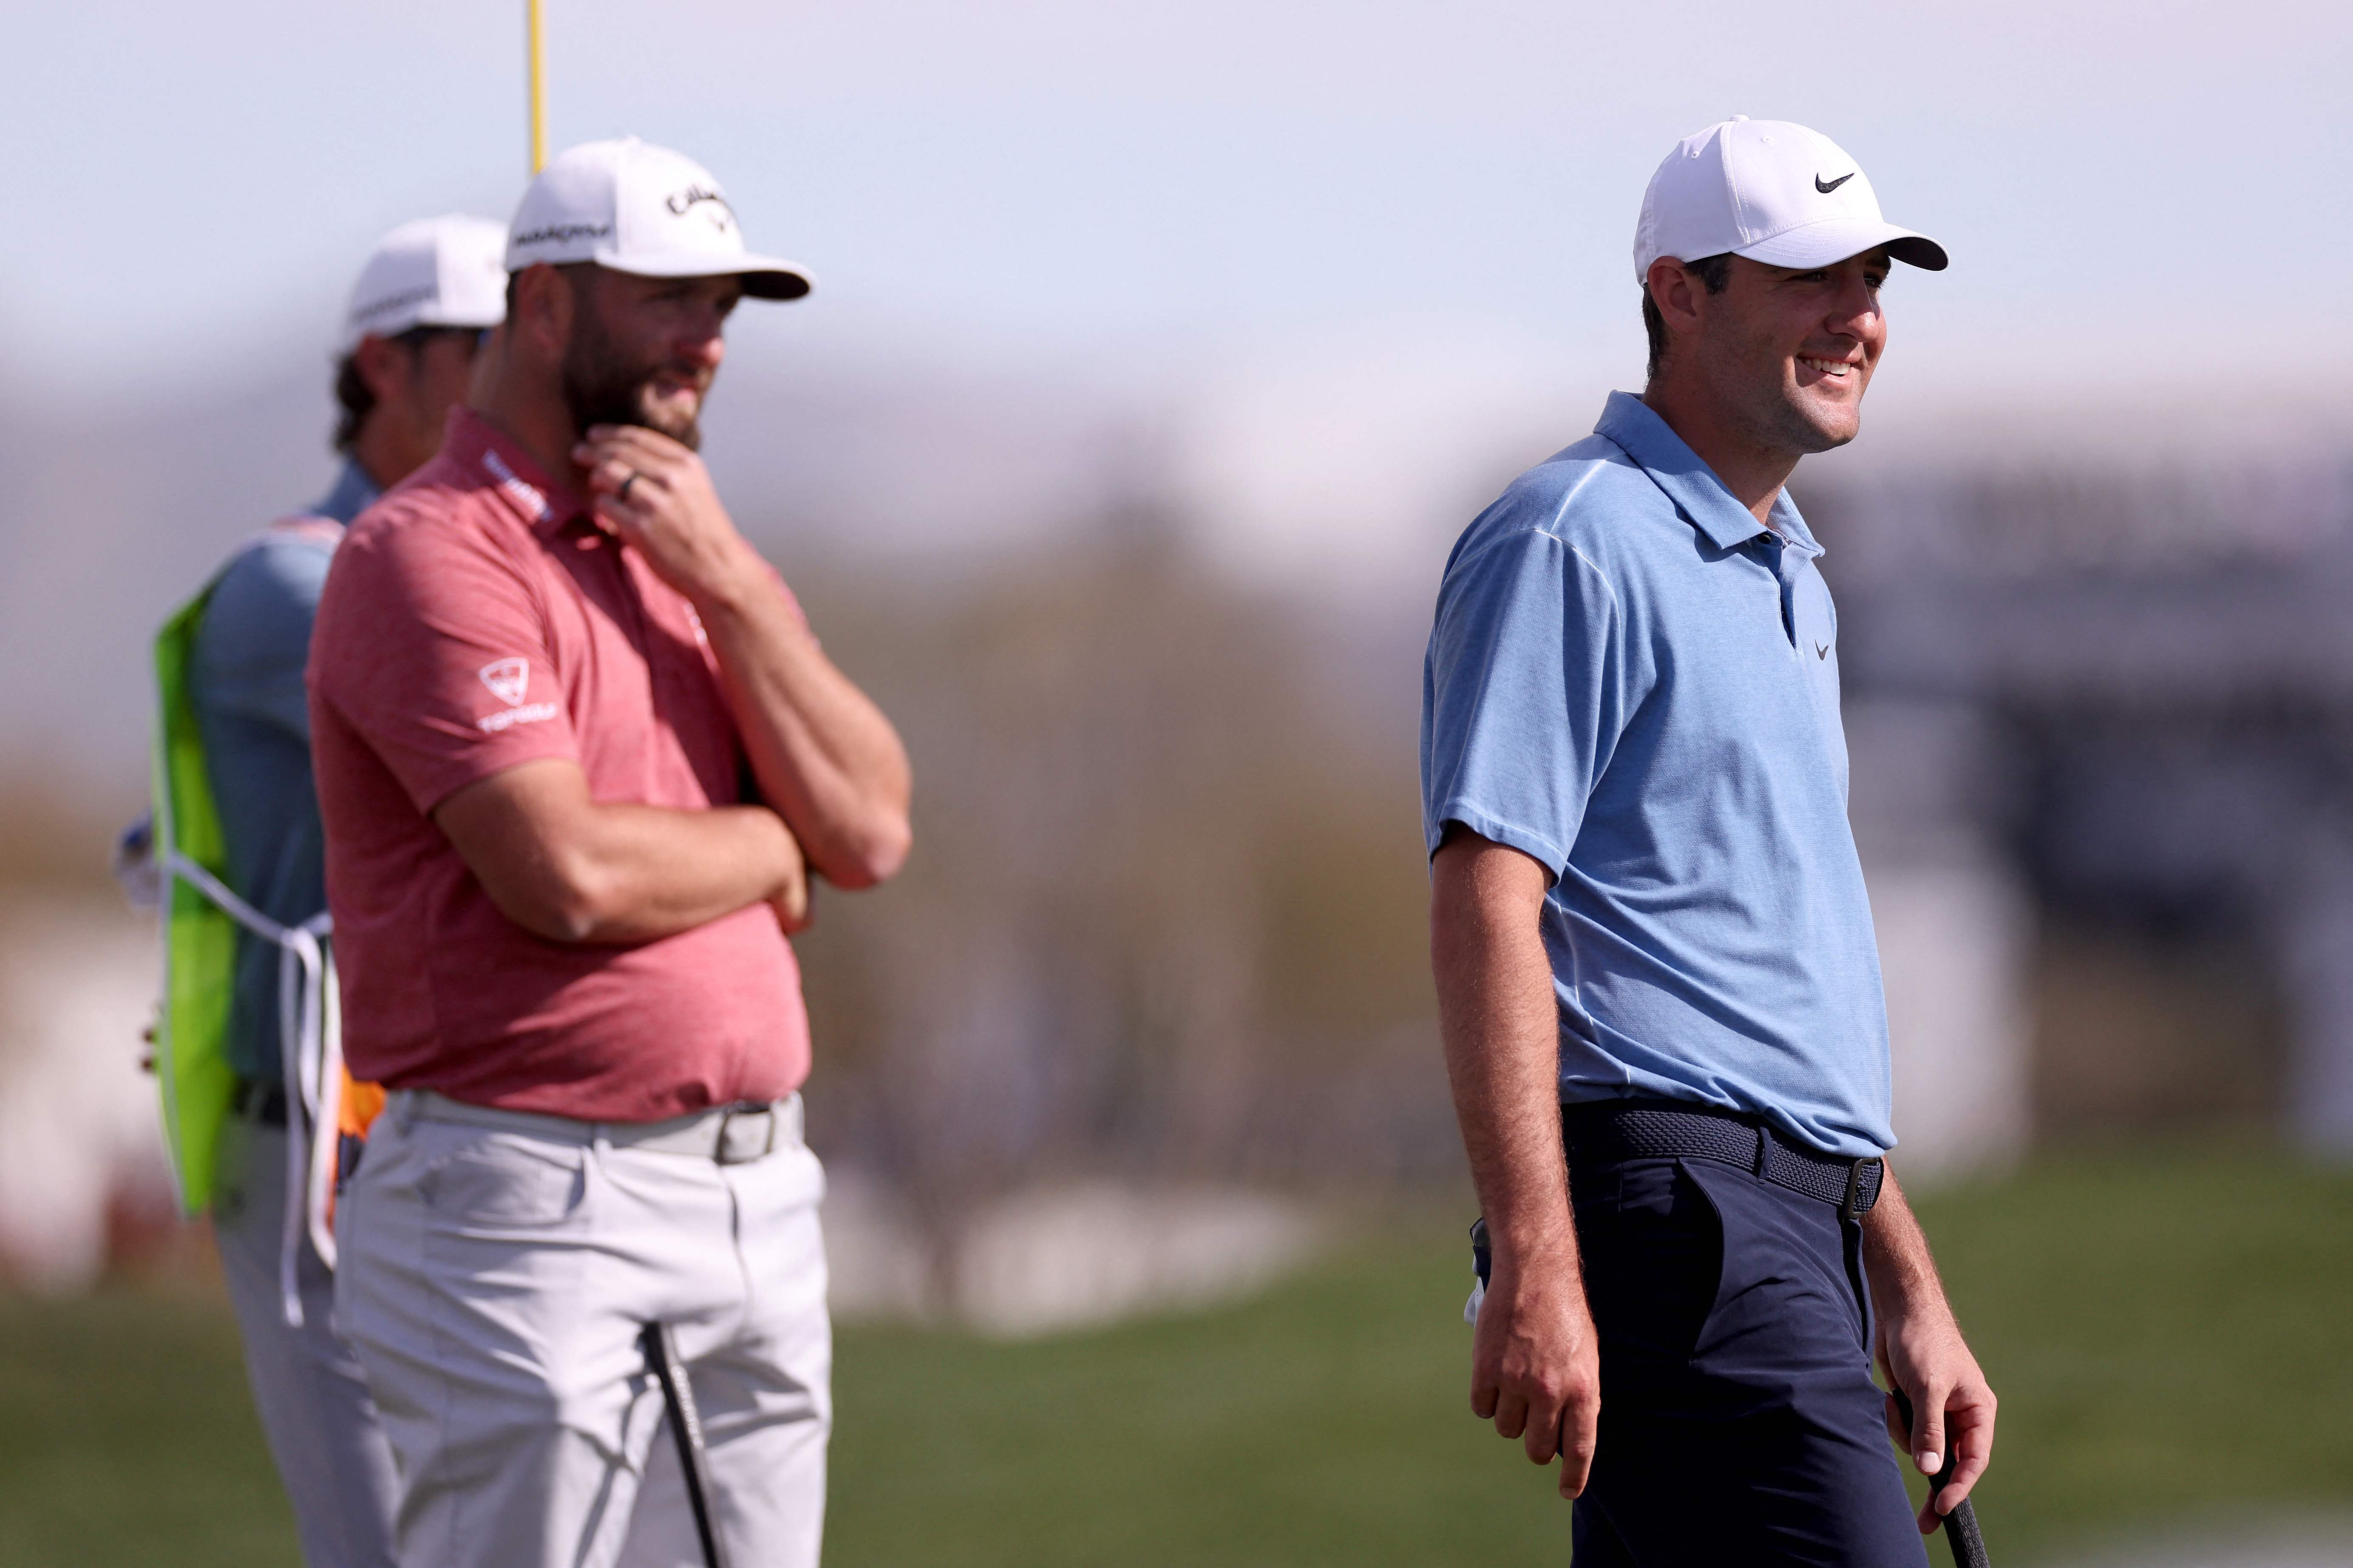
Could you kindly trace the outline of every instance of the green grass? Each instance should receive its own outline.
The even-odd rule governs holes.
[[[862,1327],[840,1334],[829,1561],[850,1565],[1435,1564],[1566,1561],[1567,1514],[1541,1476],[1466,1414],[1467,1332],[1457,1318],[1467,1264],[1452,1229],[1431,1223],[1367,1237],[1265,1297],[1236,1309],[1029,1344],[992,1344],[953,1334]],[[2102,1534],[2228,1511],[2353,1506],[2353,1173],[2320,1171],[2253,1149],[2168,1150],[2050,1156],[2008,1181],[1922,1203],[1966,1325],[2003,1399],[1998,1463],[1979,1491],[1989,1539],[2007,1564],[2033,1562]],[[225,1313],[208,1303],[120,1290],[69,1305],[0,1300],[0,1564],[293,1564],[290,1528],[249,1413]]]
[[[2247,1510],[2343,1510],[2353,1501],[2353,1170],[2316,1168],[2243,1148],[2094,1152],[2044,1160],[2014,1181],[1926,1201],[1919,1205],[1963,1323],[2001,1400],[1995,1467],[1983,1484],[1979,1507],[1989,1539],[2042,1550],[2095,1531]]]
[[[205,1298],[109,1291],[74,1303],[39,1303],[0,1298],[0,1564],[7,1568],[112,1568],[117,1565],[297,1566],[290,1518],[249,1404],[234,1324],[225,1304]]]

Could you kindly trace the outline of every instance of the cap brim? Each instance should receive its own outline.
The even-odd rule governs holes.
[[[1733,253],[1771,266],[1806,269],[1826,266],[1884,247],[1894,258],[1927,270],[1944,270],[1948,265],[1947,254],[1938,242],[1910,230],[1879,221],[1857,218],[1831,218],[1790,228],[1749,247],[1740,248]]]
[[[498,309],[479,310],[457,310],[426,311],[418,316],[415,325],[449,328],[453,330],[488,330],[501,325],[505,318],[502,300]]]
[[[703,253],[681,253],[619,258],[601,253],[595,258],[596,264],[611,270],[654,278],[731,277],[741,279],[746,296],[775,300],[797,300],[809,293],[813,283],[803,268],[781,259],[753,255],[722,258]]]

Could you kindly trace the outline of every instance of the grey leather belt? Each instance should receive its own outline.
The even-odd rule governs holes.
[[[479,1127],[583,1145],[602,1142],[613,1147],[706,1159],[723,1165],[747,1163],[802,1142],[802,1104],[797,1093],[773,1103],[741,1103],[653,1122],[591,1122],[556,1116],[482,1107],[455,1100],[430,1090],[401,1090],[391,1097],[392,1112],[406,1122],[419,1120]]]

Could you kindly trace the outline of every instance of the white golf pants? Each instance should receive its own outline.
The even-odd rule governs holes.
[[[432,1096],[394,1095],[338,1210],[338,1314],[371,1385],[399,1470],[395,1545],[401,1568],[693,1568],[702,1562],[659,1394],[638,1342],[648,1321],[670,1324],[689,1374],[708,1445],[716,1517],[738,1568],[814,1568],[819,1558],[830,1404],[826,1265],[818,1215],[823,1170],[795,1134],[744,1163],[611,1143],[596,1125],[465,1110],[467,1121],[435,1120]]]

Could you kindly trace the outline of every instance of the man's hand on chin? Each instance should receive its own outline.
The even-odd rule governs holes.
[[[731,593],[764,580],[757,557],[734,527],[699,455],[673,437],[639,426],[593,426],[573,455],[586,472],[597,521],[636,548],[659,576],[704,611]]]

